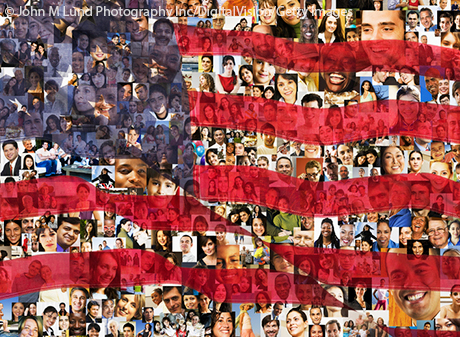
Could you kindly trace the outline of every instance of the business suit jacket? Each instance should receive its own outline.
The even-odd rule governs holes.
[[[19,171],[21,170],[21,166],[22,158],[19,156],[18,156],[13,166],[13,175],[15,176],[19,176]],[[1,176],[11,176],[10,169],[10,162],[8,161],[4,166],[2,173],[1,171]]]
[[[431,47],[427,45],[423,44],[419,46],[419,55],[420,65],[431,65],[431,63],[434,59],[433,51]],[[428,62],[428,58],[432,59],[431,60],[431,62]]]

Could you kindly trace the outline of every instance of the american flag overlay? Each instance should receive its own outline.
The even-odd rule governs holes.
[[[460,328],[460,28],[460,10],[455,0],[0,0],[0,336],[181,337],[455,337]]]

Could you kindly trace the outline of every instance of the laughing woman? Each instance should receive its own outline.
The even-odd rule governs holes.
[[[309,13],[308,13],[306,18],[302,20],[301,31],[301,35],[300,42],[307,43],[317,43],[318,41],[318,31],[317,20]]]
[[[286,327],[288,332],[290,336],[295,337],[304,337],[308,326],[308,320],[306,315],[304,311],[297,308],[292,308],[288,313],[286,317]]]
[[[219,337],[235,337],[235,332],[234,323],[232,313],[226,312],[215,311],[212,312],[211,321],[212,336]]]
[[[405,162],[404,151],[397,146],[390,146],[388,147],[383,147],[381,151],[382,169],[382,174],[399,174],[404,173],[405,166]]]
[[[300,105],[300,103],[297,99],[297,89],[298,91],[297,82],[297,74],[279,74],[275,76],[276,90],[276,96],[280,102],[284,102],[290,104],[295,104]]]

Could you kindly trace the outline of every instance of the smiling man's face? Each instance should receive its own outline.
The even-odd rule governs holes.
[[[390,290],[394,298],[396,303],[402,311],[415,320],[429,320],[433,319],[440,309],[439,274],[439,270],[434,257],[430,257],[424,260],[409,260],[405,254],[400,254],[397,256],[394,254],[389,254],[387,258],[387,267],[390,283],[396,289]]]

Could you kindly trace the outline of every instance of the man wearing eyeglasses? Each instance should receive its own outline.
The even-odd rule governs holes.
[[[307,173],[303,173],[297,178],[307,180],[311,182],[315,182],[324,181],[324,177],[321,174],[322,169],[321,165],[318,161],[314,160],[310,160],[306,165],[305,168],[305,172]]]
[[[447,225],[445,221],[439,218],[430,218],[427,233],[429,237],[429,240],[434,247],[440,249],[447,248],[449,235],[447,228]]]

